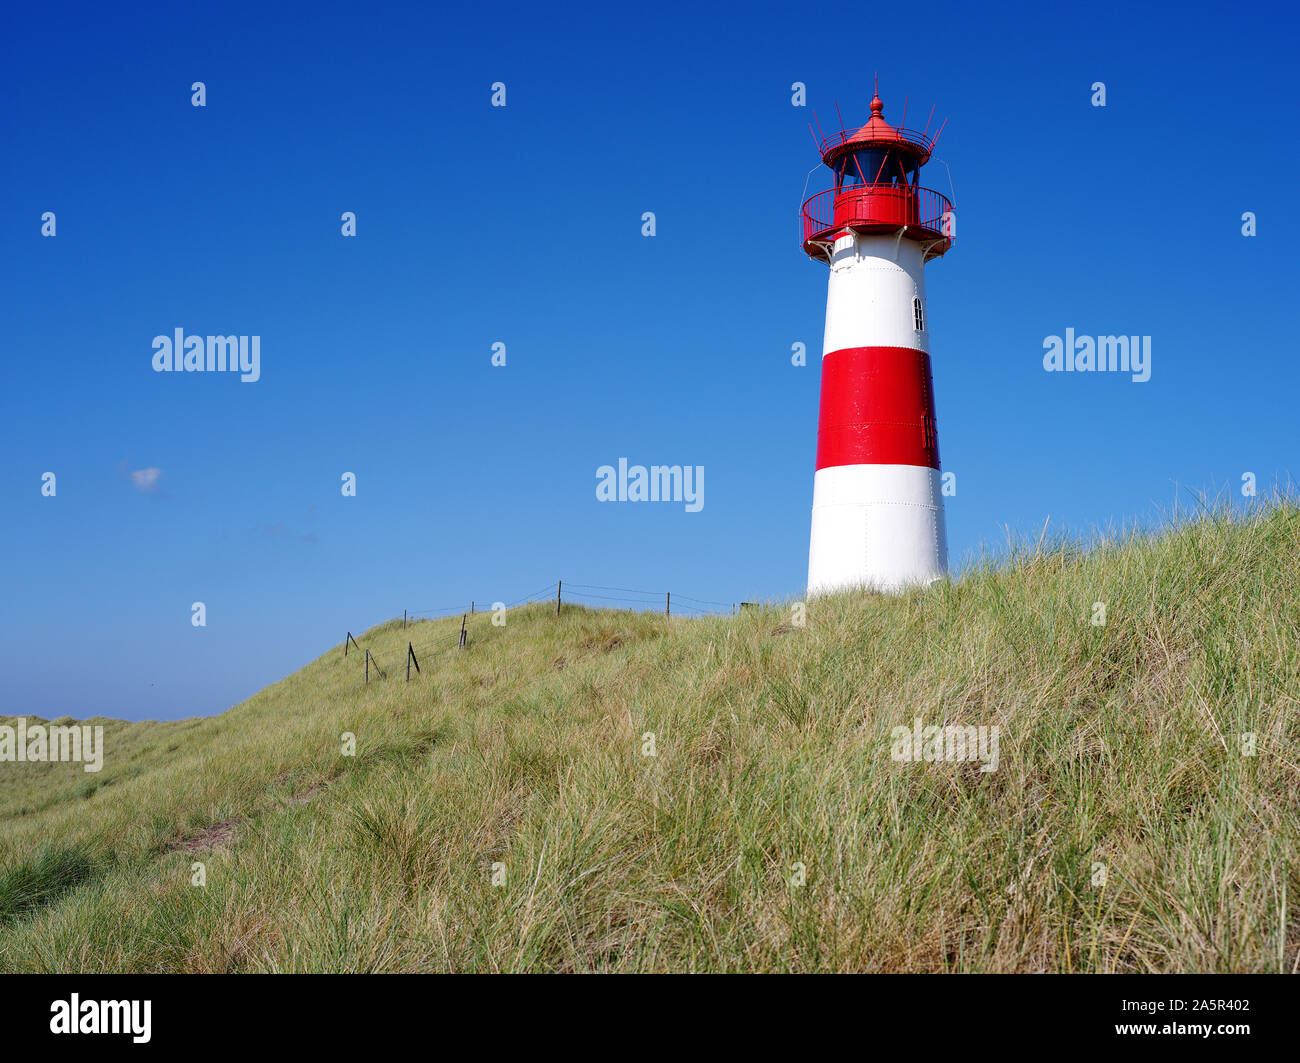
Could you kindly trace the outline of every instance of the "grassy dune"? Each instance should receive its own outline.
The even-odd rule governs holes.
[[[848,595],[812,602],[800,627],[788,603],[713,620],[534,606],[510,612],[504,628],[475,616],[467,650],[455,650],[458,621],[384,624],[359,636],[388,672],[365,685],[360,655],[339,647],[219,717],[173,723],[106,723],[105,768],[94,776],[73,765],[0,765],[0,970],[221,971],[1294,971],[1299,964],[1300,814],[1300,511],[1287,503],[1238,521],[1210,514],[1152,536],[1020,552],[1013,562],[900,598]],[[900,763],[890,758],[890,729],[922,722],[1000,727],[998,771],[967,763]],[[407,684],[401,667],[409,637],[424,669]],[[356,735],[356,756],[341,756],[343,733]],[[1106,625],[1091,624],[1094,602],[1106,603]],[[191,885],[195,861],[206,865],[206,885]],[[1256,755],[1242,754],[1244,734],[1255,735]]]

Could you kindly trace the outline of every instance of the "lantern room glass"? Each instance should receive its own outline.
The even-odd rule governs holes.
[[[845,155],[835,162],[836,188],[849,189],[865,185],[881,185],[899,187],[916,184],[918,170],[915,156],[908,152],[882,147],[865,147]]]

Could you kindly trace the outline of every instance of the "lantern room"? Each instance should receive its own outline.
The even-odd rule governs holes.
[[[835,239],[846,232],[889,233],[924,244],[924,259],[942,256],[951,245],[954,228],[951,202],[944,195],[920,185],[920,170],[930,159],[935,144],[926,133],[891,126],[883,117],[883,103],[877,94],[871,102],[871,116],[865,125],[853,131],[843,130],[820,141],[823,162],[833,172],[833,186],[807,199],[802,208],[802,246],[813,259],[827,261]]]

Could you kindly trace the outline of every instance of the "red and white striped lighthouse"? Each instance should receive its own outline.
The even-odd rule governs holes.
[[[879,95],[872,100],[870,120],[856,131],[842,130],[821,142],[822,160],[834,173],[834,186],[809,198],[802,207],[803,247],[807,255],[830,266],[822,367],[820,412],[809,558],[808,592],[813,595],[854,587],[893,591],[933,582],[947,574],[947,552],[931,372],[924,266],[949,250],[954,230],[951,204],[944,196],[919,185],[919,171],[930,159],[933,143],[926,134],[893,127],[884,118]]]

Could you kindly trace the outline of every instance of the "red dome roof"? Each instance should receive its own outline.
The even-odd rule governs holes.
[[[916,131],[893,127],[883,117],[883,103],[877,94],[871,101],[871,118],[855,132],[843,131],[827,139],[823,144],[823,159],[830,166],[835,158],[858,147],[875,144],[887,144],[909,152],[917,157],[919,165],[929,160],[933,145],[930,139],[924,134]]]

